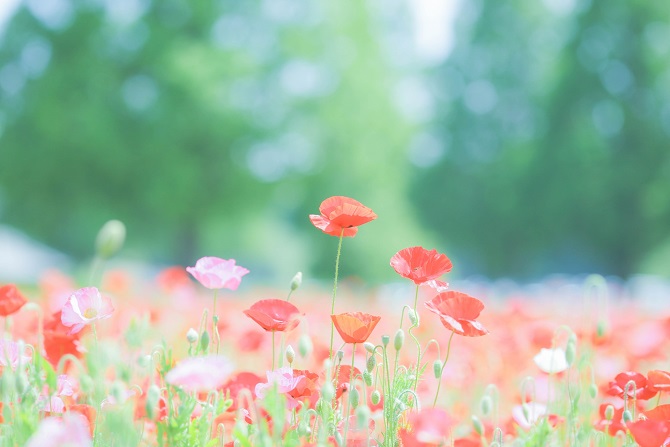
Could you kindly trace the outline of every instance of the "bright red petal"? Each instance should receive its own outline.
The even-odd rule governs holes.
[[[6,317],[18,311],[27,301],[19,291],[16,286],[11,283],[0,288],[0,316]]]

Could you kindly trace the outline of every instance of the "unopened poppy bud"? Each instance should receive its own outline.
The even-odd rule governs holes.
[[[390,340],[390,336],[386,335],[384,335],[381,337],[383,346],[386,347],[388,344]]]
[[[484,427],[480,419],[475,415],[472,416],[472,421],[475,432],[480,436],[483,436],[484,432]]]
[[[160,397],[160,391],[159,387],[155,385],[151,385],[147,391],[147,395],[145,405],[145,410],[149,419],[154,419],[156,411]]]
[[[398,330],[395,335],[394,340],[394,347],[396,351],[402,350],[401,349],[404,343],[404,332],[402,329],[398,329]]]
[[[632,414],[630,410],[625,410],[622,415],[622,420],[623,418],[624,423],[628,423],[632,422],[633,418]]]
[[[481,399],[481,402],[480,402],[482,414],[486,416],[490,414],[492,407],[492,400],[490,396],[486,395]]]
[[[522,413],[524,417],[527,421],[530,421],[530,410],[528,405],[525,401],[522,405]]]
[[[410,321],[413,326],[418,326],[419,324],[419,320],[418,315],[414,310],[410,309],[409,311],[408,309],[408,316]]]
[[[200,340],[200,347],[203,352],[206,352],[208,348],[210,341],[210,337],[208,331],[205,330],[202,334]]]
[[[366,351],[370,353],[370,354],[374,354],[375,350],[375,346],[373,343],[369,342],[364,342],[363,345]]]
[[[572,342],[573,343],[577,343],[577,336],[574,332],[570,331],[570,334],[568,338],[568,343]]]
[[[358,406],[359,402],[359,393],[357,388],[356,387],[352,387],[349,392],[349,401],[352,407],[355,408]]]
[[[605,336],[606,330],[606,323],[604,320],[600,320],[597,324],[596,330],[596,334],[598,338],[601,338]]]
[[[378,405],[380,402],[381,398],[381,394],[378,390],[374,390],[371,394],[370,398],[370,402],[374,405]]]
[[[434,375],[436,379],[440,379],[442,375],[442,364],[440,360],[435,360],[433,364],[433,369]]]
[[[198,333],[194,328],[191,328],[187,331],[186,338],[189,344],[192,344],[197,342],[198,338],[199,338]]]
[[[291,281],[290,286],[291,291],[293,291],[297,290],[300,286],[302,282],[302,272],[297,272]]]
[[[313,349],[313,345],[311,339],[308,334],[303,334],[300,338],[298,344],[298,351],[302,358],[306,358],[311,354]]]
[[[567,364],[570,366],[572,366],[575,360],[576,356],[576,343],[572,341],[569,341],[566,346],[565,356]]]
[[[355,411],[357,426],[359,429],[363,429],[367,427],[369,423],[371,415],[369,407],[367,405],[363,405],[359,407]]]
[[[596,398],[598,393],[598,389],[596,384],[592,383],[589,387],[589,394],[592,399],[594,399]]]
[[[405,403],[400,400],[396,398],[395,402],[397,407],[398,411],[402,412],[406,410],[407,409],[407,405],[405,405]]]
[[[289,364],[292,364],[295,358],[295,352],[291,345],[288,345],[286,349],[285,354],[286,359]]]
[[[376,360],[374,356],[369,356],[366,362],[366,371],[371,373],[375,368],[376,366]]]
[[[340,350],[338,350],[335,355],[335,358],[338,363],[341,362],[344,356],[344,351]]]
[[[605,419],[609,421],[610,421],[614,418],[614,414],[615,410],[613,406],[614,405],[607,405],[607,407],[605,409]]]
[[[363,379],[366,385],[368,386],[372,386],[373,380],[372,375],[369,371],[365,370],[363,373]]]
[[[118,220],[110,220],[104,224],[98,233],[96,240],[96,252],[99,257],[103,259],[108,259],[121,249],[125,240],[126,234],[126,229],[124,224]]]
[[[142,355],[138,357],[137,362],[140,367],[146,367],[150,366],[152,362],[152,358],[151,355],[147,354],[148,355]]]
[[[328,401],[332,400],[335,394],[335,391],[334,387],[331,382],[327,382],[322,386],[321,390],[321,394],[326,401]]]

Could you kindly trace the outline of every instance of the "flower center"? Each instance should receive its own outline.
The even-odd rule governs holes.
[[[98,312],[96,309],[92,308],[89,308],[85,310],[83,314],[83,317],[87,319],[92,319],[98,316]]]

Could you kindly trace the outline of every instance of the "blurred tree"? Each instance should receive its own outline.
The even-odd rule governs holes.
[[[289,277],[310,262],[330,276],[334,259],[333,239],[312,228],[307,218],[328,195],[350,195],[373,207],[386,222],[357,240],[345,271],[380,279],[387,275],[388,256],[421,234],[412,217],[406,195],[407,168],[402,155],[412,129],[389,100],[395,77],[378,43],[378,31],[366,4],[344,5],[339,2],[305,5],[295,0],[245,2],[166,0],[62,0],[55,2],[25,1],[6,30],[0,51],[0,103],[5,112],[0,119],[0,185],[4,199],[2,219],[57,247],[79,257],[88,256],[96,230],[109,218],[119,218],[128,225],[129,245],[155,261],[191,263],[200,255],[238,256],[268,273],[275,271]],[[377,257],[387,258],[385,263],[370,262]],[[398,242],[389,247],[389,236]]]
[[[670,71],[670,10],[657,2],[536,2],[518,0],[511,2],[465,2],[457,24],[460,38],[450,59],[433,72],[444,113],[435,130],[448,144],[446,156],[415,179],[413,191],[419,213],[470,263],[470,269],[490,274],[535,276],[552,272],[579,273],[594,271],[625,276],[634,272],[647,253],[670,236],[670,112],[667,84]]]

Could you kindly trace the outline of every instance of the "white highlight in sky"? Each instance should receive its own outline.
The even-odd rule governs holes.
[[[21,0],[0,0],[0,37],[5,29],[7,23],[14,13],[17,8],[21,2]]]
[[[427,63],[440,63],[450,54],[454,44],[454,23],[460,4],[460,0],[409,0],[414,16],[414,37],[417,54]]]

